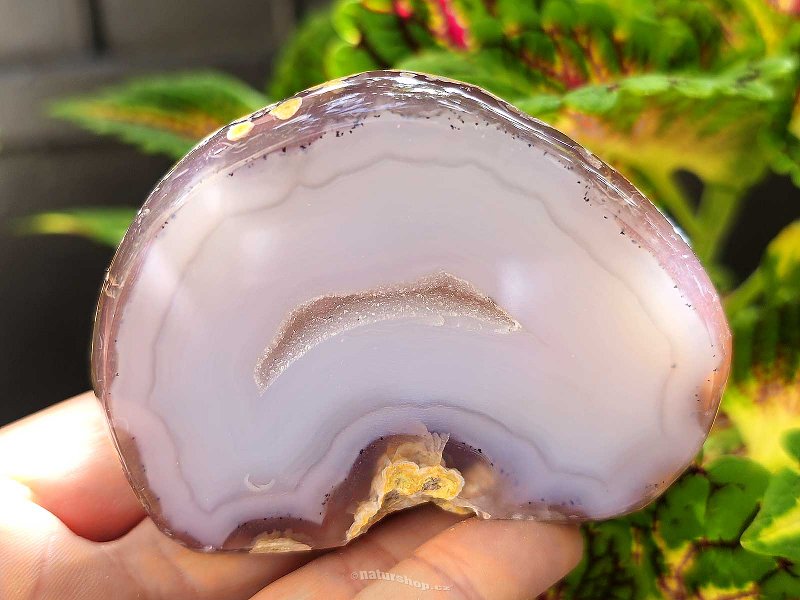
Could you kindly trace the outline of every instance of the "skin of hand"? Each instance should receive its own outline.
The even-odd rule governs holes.
[[[146,515],[126,480],[110,438],[100,405],[91,394],[80,395],[0,429],[0,598],[5,600],[184,599],[392,599],[421,598],[506,600],[534,598],[562,578],[581,560],[582,538],[576,527],[532,522],[465,519],[429,506],[392,515],[346,547],[324,552],[263,555],[234,554],[206,554],[186,549],[158,531]],[[377,581],[361,576],[361,570],[395,574]],[[415,581],[432,589],[415,587]]]

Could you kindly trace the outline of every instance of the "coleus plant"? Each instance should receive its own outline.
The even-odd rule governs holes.
[[[455,78],[482,86],[567,133],[627,175],[678,224],[721,290],[734,334],[734,370],[714,429],[697,461],[659,501],[628,517],[585,526],[586,557],[575,572],[546,595],[553,598],[800,598],[800,221],[788,226],[769,245],[759,267],[737,286],[719,258],[746,192],[771,171],[789,175],[800,187],[800,2],[768,0],[339,0],[327,11],[308,19],[283,51],[266,94],[221,73],[192,73],[140,80],[54,105],[53,113],[99,133],[114,135],[147,151],[179,158],[204,136],[240,116],[313,84],[359,71],[386,68],[418,70]],[[80,234],[116,245],[135,210],[88,209],[32,216],[24,225],[33,231]],[[680,184],[680,172],[693,173],[703,184],[697,205]]]

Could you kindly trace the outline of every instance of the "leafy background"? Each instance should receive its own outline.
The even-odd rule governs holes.
[[[196,72],[139,80],[54,104],[51,113],[100,134],[113,135],[146,151],[179,158],[204,135],[255,109],[321,81],[373,68],[404,68],[440,74],[481,85],[572,136],[624,173],[679,224],[721,291],[734,334],[734,368],[715,427],[696,462],[660,500],[632,516],[585,527],[586,557],[576,572],[546,595],[552,598],[674,598],[679,599],[800,598],[800,221],[790,224],[769,244],[757,268],[741,281],[721,260],[721,252],[741,220],[743,199],[769,172],[787,175],[800,187],[800,3],[795,0],[343,0],[306,21],[283,51],[267,90],[260,91],[219,72]],[[136,209],[95,208],[33,215],[16,224],[24,232],[79,234],[115,246]]]

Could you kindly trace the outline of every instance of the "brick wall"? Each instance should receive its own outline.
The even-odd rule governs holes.
[[[302,0],[0,0],[0,351],[0,425],[88,387],[88,347],[92,313],[98,286],[111,255],[110,250],[76,238],[18,237],[8,230],[13,218],[36,211],[86,205],[139,205],[170,163],[166,158],[144,156],[127,146],[85,133],[73,126],[47,117],[44,110],[51,99],[86,91],[136,75],[202,67],[220,68],[262,88],[275,53],[305,11],[325,2]]]

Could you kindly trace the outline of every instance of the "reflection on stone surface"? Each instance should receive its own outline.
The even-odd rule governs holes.
[[[391,511],[429,501],[449,510],[492,518],[567,520],[603,519],[637,509],[661,493],[695,455],[710,427],[729,368],[730,338],[717,295],[695,256],[656,209],[619,175],[567,138],[474,87],[415,74],[378,72],[331,82],[240,120],[205,140],[169,173],[149,198],[119,249],[101,295],[93,348],[93,377],[134,488],[162,530],[196,549],[277,552],[343,545]]]

